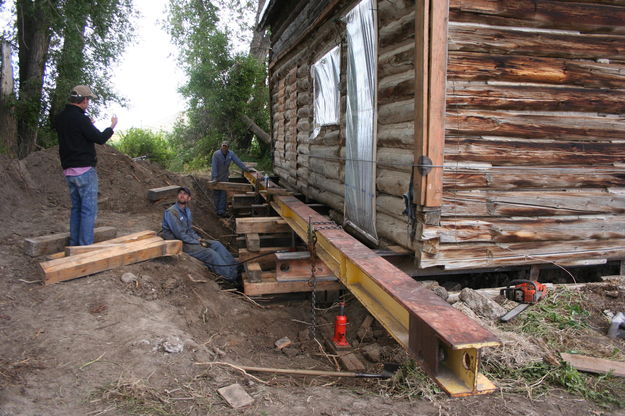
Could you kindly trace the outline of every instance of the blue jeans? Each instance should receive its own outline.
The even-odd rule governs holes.
[[[72,206],[70,217],[70,246],[94,244],[94,229],[97,212],[98,186],[98,177],[94,167],[81,175],[75,176],[66,176],[66,180],[68,184]]]
[[[236,282],[239,277],[236,262],[230,252],[220,242],[213,240],[209,240],[209,247],[203,247],[198,244],[183,244],[183,251],[195,258],[201,261],[212,271],[222,276],[227,280],[231,282]]]
[[[216,214],[221,215],[225,214],[226,210],[226,191],[222,190],[213,190],[213,194],[215,206]]]

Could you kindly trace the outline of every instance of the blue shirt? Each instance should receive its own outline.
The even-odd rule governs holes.
[[[213,153],[212,157],[211,170],[211,174],[212,180],[222,182],[227,182],[229,179],[229,166],[232,161],[240,168],[246,172],[250,170],[239,160],[235,153],[230,150],[225,154],[220,149]]]
[[[183,208],[177,203],[165,210],[163,218],[162,227],[163,238],[167,239],[175,239],[180,240],[187,244],[199,244],[200,236],[192,229],[192,215],[190,209],[187,207]]]

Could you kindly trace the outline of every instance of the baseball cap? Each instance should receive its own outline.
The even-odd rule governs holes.
[[[88,97],[96,99],[97,97],[88,86],[84,85],[76,85],[71,91],[70,95],[76,97]]]
[[[223,141],[222,144],[223,147],[224,145],[229,147],[229,141]]]
[[[183,191],[189,195],[190,197],[192,193],[191,192],[189,188],[184,186],[181,186],[178,191],[178,192]]]

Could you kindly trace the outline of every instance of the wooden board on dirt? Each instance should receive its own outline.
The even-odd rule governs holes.
[[[254,399],[244,390],[242,386],[237,383],[218,389],[219,394],[225,399],[232,408],[236,409],[247,406],[253,403]]]
[[[25,253],[32,257],[54,253],[61,251],[69,244],[69,233],[62,233],[40,236],[41,237],[26,238],[24,241],[24,245]],[[94,229],[94,241],[99,242],[114,238],[117,233],[117,229],[114,227],[99,227]]]
[[[607,374],[609,373],[614,376],[625,377],[625,362],[620,362],[588,356],[575,354],[561,353],[561,357],[570,365],[577,370],[587,372],[599,374]]]
[[[160,200],[166,198],[172,198],[176,196],[181,186],[176,185],[172,185],[158,188],[149,189],[147,194],[148,200],[152,201],[152,202]]]
[[[130,243],[124,247],[114,247],[39,263],[43,273],[43,281],[45,285],[76,278],[126,265],[148,260],[156,257],[176,255],[182,251],[182,242],[178,240],[165,240],[145,244],[141,241]]]
[[[113,243],[107,242],[103,242],[96,244],[85,246],[69,246],[65,248],[65,252],[66,256],[73,256],[86,253],[92,252],[109,248],[124,248],[128,249],[132,248],[137,241],[141,241],[141,243],[146,245],[155,242],[162,241],[164,239],[155,235],[148,238],[137,240],[125,242],[117,242]]]
[[[50,255],[46,256],[46,260],[52,260],[62,258],[66,256],[70,255],[71,249],[73,247],[98,247],[113,244],[119,244],[132,242],[141,240],[145,240],[156,236],[156,231],[146,230],[138,232],[129,234],[111,239],[100,241],[88,246],[69,246],[65,247],[65,251],[54,253]],[[73,254],[80,254],[78,251]],[[92,250],[84,250],[87,251],[94,251]]]

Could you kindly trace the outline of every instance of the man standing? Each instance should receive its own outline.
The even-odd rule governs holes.
[[[177,202],[164,212],[162,227],[162,236],[166,239],[175,239],[183,241],[183,251],[188,254],[200,260],[212,271],[223,276],[227,280],[234,283],[238,280],[238,271],[237,264],[230,252],[220,242],[213,240],[204,240],[193,230],[191,210],[188,208],[188,204],[191,200],[191,192],[189,188],[185,187],[181,187],[178,192],[177,197]]]
[[[97,213],[98,179],[95,167],[97,162],[95,143],[102,145],[113,135],[113,131],[118,121],[117,116],[111,117],[111,126],[100,132],[85,113],[92,99],[97,98],[88,86],[78,85],[71,90],[69,102],[57,116],[54,125],[58,135],[60,161],[69,189],[72,204],[70,218],[70,245],[89,245],[94,243],[94,229]]]
[[[252,170],[248,168],[240,160],[233,151],[229,150],[229,142],[223,141],[220,149],[215,152],[212,157],[211,172],[212,181],[225,182],[229,182],[229,167],[231,162],[233,162],[246,173]],[[214,203],[217,215],[222,217],[226,215],[226,191],[222,190],[213,190]]]

